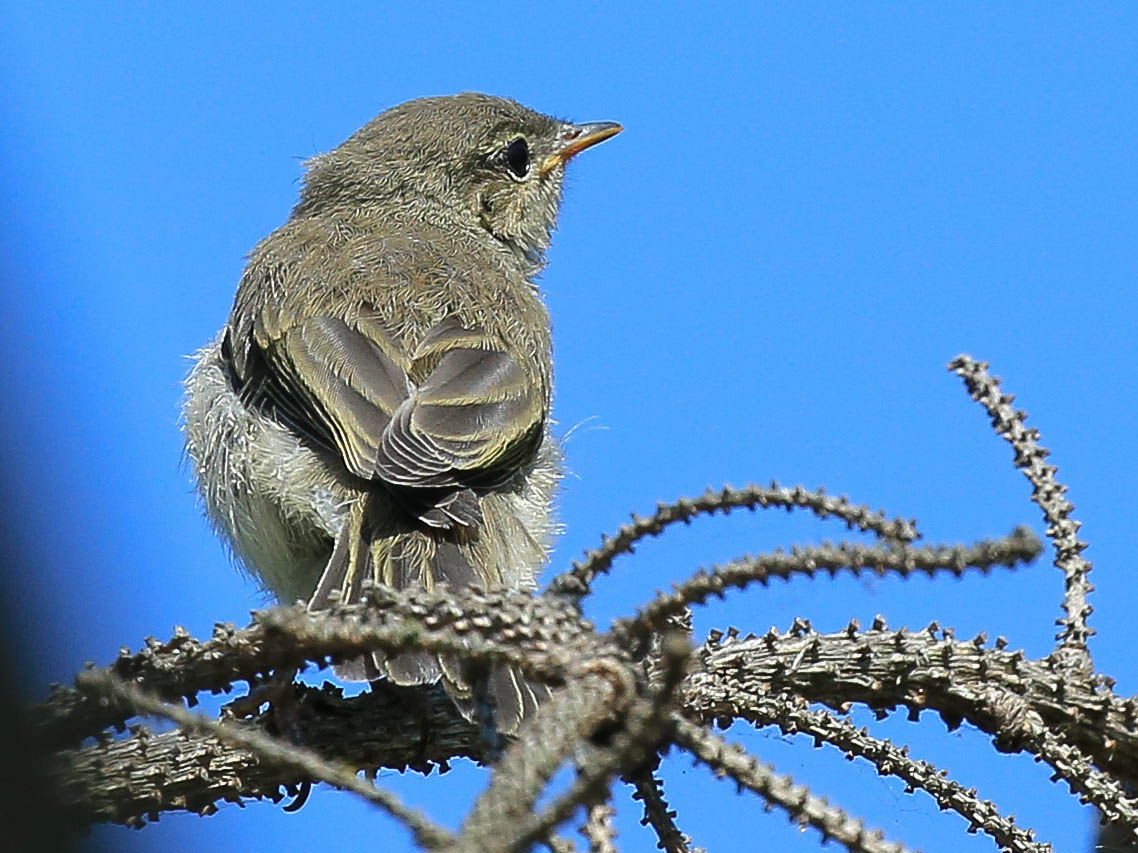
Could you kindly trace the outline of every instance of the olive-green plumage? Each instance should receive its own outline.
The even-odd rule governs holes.
[[[574,125],[533,112],[508,99],[468,94],[408,102],[378,116],[336,149],[311,161],[299,202],[288,221],[253,249],[230,318],[218,339],[199,353],[187,383],[185,411],[187,445],[208,514],[246,568],[282,601],[308,600],[311,609],[325,608],[332,596],[353,601],[366,577],[394,587],[487,584],[532,588],[556,528],[551,505],[560,474],[559,453],[549,433],[552,371],[549,317],[534,283],[557,216],[565,161],[620,129],[611,123]],[[454,660],[423,654],[369,660],[354,674],[416,685],[442,679],[461,706],[468,710],[473,685]],[[513,731],[541,693],[508,668],[490,675],[502,730]]]

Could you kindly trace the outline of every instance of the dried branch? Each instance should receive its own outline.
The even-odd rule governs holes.
[[[667,853],[703,853],[702,848],[693,848],[691,838],[680,831],[675,822],[676,813],[670,809],[663,795],[663,783],[654,775],[658,762],[655,767],[639,771],[631,778],[636,790],[632,797],[643,802],[644,816],[641,820],[641,825],[651,826],[659,839],[657,847]]]
[[[682,498],[670,504],[659,504],[655,513],[647,518],[633,514],[632,522],[621,527],[614,536],[604,535],[601,548],[587,552],[583,561],[575,562],[571,570],[556,577],[549,586],[549,591],[579,599],[590,592],[592,582],[598,574],[608,572],[617,555],[633,553],[635,544],[648,536],[658,536],[668,527],[680,522],[687,524],[700,515],[728,514],[735,509],[746,508],[752,511],[761,508],[806,509],[823,519],[833,516],[845,520],[847,528],[873,533],[882,539],[899,543],[909,543],[919,538],[915,520],[889,519],[881,512],[874,512],[867,507],[851,504],[845,496],[831,497],[821,489],[810,491],[799,485],[789,490],[772,482],[770,488],[751,484],[739,490],[726,486],[719,491],[709,490],[697,499]]]
[[[1056,481],[1057,467],[1045,462],[1051,452],[1038,443],[1039,431],[1025,426],[1027,413],[1011,408],[1014,396],[1001,394],[999,380],[988,373],[988,364],[961,354],[949,363],[948,368],[962,377],[972,398],[982,404],[991,418],[994,430],[1012,445],[1015,452],[1015,466],[1021,470],[1032,486],[1032,499],[1042,510],[1047,526],[1047,534],[1056,551],[1054,563],[1064,574],[1065,592],[1062,604],[1065,616],[1056,622],[1063,628],[1056,638],[1060,643],[1058,659],[1062,665],[1090,672],[1092,667],[1086,640],[1095,633],[1086,623],[1093,609],[1087,599],[1093,588],[1089,581],[1090,563],[1080,555],[1089,545],[1076,536],[1082,524],[1071,517],[1075,507],[1065,497],[1067,488]]]
[[[155,734],[140,726],[132,726],[130,737],[115,739],[106,736],[90,747],[57,753],[52,760],[54,773],[71,808],[70,819],[80,823],[111,822],[137,826],[165,811],[183,811],[204,815],[217,812],[216,803],[256,799],[283,800],[281,789],[301,784],[307,779],[286,765],[261,763],[252,752],[227,746],[213,737],[180,730]],[[431,691],[413,715],[398,700],[383,692],[369,692],[346,700],[334,686],[317,689],[294,684],[295,696],[289,705],[307,748],[329,759],[369,773],[383,767],[403,771],[410,766],[427,772],[433,764],[445,768],[447,760],[462,757],[483,761],[479,726],[465,720],[442,690]],[[267,733],[273,729],[271,714],[254,721]],[[424,713],[430,738],[423,742]]]
[[[670,726],[669,718],[673,704],[672,700],[689,664],[691,649],[686,637],[677,632],[667,636],[661,646],[660,664],[661,674],[659,682],[647,697],[642,698],[629,709],[623,728],[610,736],[608,745],[597,752],[585,766],[579,768],[578,777],[573,787],[536,818],[536,827],[554,826],[569,816],[578,804],[593,804],[603,795],[613,778],[623,770],[640,766],[650,759],[664,742]]]
[[[506,660],[532,671],[535,676],[549,676],[571,655],[596,640],[592,626],[565,602],[519,590],[469,590],[460,595],[416,589],[399,591],[375,585],[359,604],[341,606],[317,617],[298,606],[256,612],[251,625],[238,631],[232,624],[216,625],[212,639],[201,643],[179,627],[165,644],[149,637],[143,650],[133,654],[125,649],[106,671],[168,702],[184,698],[192,704],[198,691],[227,692],[236,681],[260,681],[271,671],[352,658],[375,648],[393,653],[413,648],[458,652],[484,661]],[[89,696],[76,687],[58,687],[29,716],[32,732],[47,747],[67,746],[108,727],[120,725],[133,714],[130,707],[101,695]],[[508,636],[507,643],[493,644],[497,635]]]
[[[714,637],[701,648],[674,704],[697,719],[726,721],[756,716],[773,693],[787,693],[842,708],[857,701],[882,712],[902,705],[914,713],[934,709],[953,727],[965,718],[993,736],[1002,750],[1027,749],[1063,770],[1064,776],[1087,774],[1062,767],[1072,756],[1046,753],[1029,735],[1034,731],[1063,731],[1066,739],[1121,779],[1138,779],[1138,702],[1115,696],[1099,682],[1064,675],[1046,661],[1029,660],[1022,653],[944,638],[935,626],[921,632],[889,631],[880,621],[867,633],[852,627],[838,634],[820,635],[800,626],[787,635],[776,632],[750,639]],[[132,798],[111,809],[106,802],[86,809],[93,819],[123,821],[173,807],[198,810],[216,800],[239,796],[273,796],[279,785],[300,782],[297,776],[245,777],[250,767],[231,764],[232,755],[214,756],[201,764],[202,749],[169,735],[142,736],[86,749],[68,758],[71,796],[95,797],[94,791],[132,792]],[[404,767],[413,757],[420,727],[399,708],[367,709],[374,693],[328,706],[330,698],[313,690],[300,705],[306,744],[326,755],[359,758],[352,766]],[[501,784],[541,791],[553,771],[582,741],[581,736],[549,724],[529,731],[530,746],[515,743],[512,762],[500,765]],[[426,759],[438,762],[454,756],[482,757],[478,727],[465,722],[441,696],[432,714]],[[591,728],[563,690],[552,704],[573,724],[592,731],[624,706],[613,698],[636,690],[630,683],[614,691],[613,671],[600,669],[580,689],[594,721]],[[1126,800],[1099,785],[1095,800],[1126,820]],[[187,788],[187,777],[200,768],[217,769],[218,779],[200,781],[203,794]],[[168,777],[152,772],[141,781],[133,771],[148,759],[155,766],[168,768]],[[525,775],[537,760],[548,761],[547,769],[525,784]],[[181,751],[187,754],[184,770],[170,760]],[[1010,696],[1022,697],[1022,709],[1007,703]],[[1039,720],[1027,728],[1016,720]]]
[[[91,671],[80,676],[84,688],[94,693],[101,693],[122,704],[129,705],[137,713],[169,719],[188,731],[203,734],[251,752],[260,762],[280,765],[308,780],[327,782],[356,794],[404,824],[421,846],[428,850],[440,850],[450,845],[451,835],[416,809],[404,805],[396,796],[360,779],[352,770],[330,762],[310,750],[287,744],[256,729],[209,720],[178,706],[163,702],[105,672]]]
[[[1041,729],[1064,732],[1064,738],[1117,778],[1138,781],[1138,698],[1120,698],[1096,679],[1073,676],[1056,668],[1050,660],[1030,660],[1022,653],[984,647],[983,634],[968,643],[937,637],[935,624],[924,632],[890,631],[880,621],[873,631],[824,634],[801,630],[783,635],[773,629],[765,635],[741,640],[716,634],[700,652],[700,663],[687,679],[683,691],[685,707],[700,719],[731,720],[772,693],[789,693],[842,710],[857,702],[883,713],[901,706],[909,709],[911,717],[923,710],[936,710],[951,729],[965,720],[993,736],[999,750],[1037,752],[1024,725],[1011,723],[1035,714]],[[1008,706],[1006,697],[1018,697],[1022,707]]]
[[[615,844],[615,839],[618,833],[613,825],[612,820],[615,815],[615,810],[608,802],[592,806],[588,811],[587,819],[581,833],[588,841],[590,853],[619,853]]]
[[[540,826],[535,825],[534,804],[554,773],[569,756],[587,744],[592,736],[614,711],[618,714],[635,693],[635,685],[628,683],[625,669],[614,666],[603,672],[600,667],[562,689],[541,712],[521,727],[517,741],[508,749],[495,767],[489,784],[465,819],[454,853],[518,849],[523,837],[530,842],[549,832],[558,822],[545,822]]]
[[[565,702],[559,693],[554,699],[556,706],[577,706],[576,730],[585,737],[575,739],[576,749],[588,753],[588,761],[578,760],[578,777],[572,788],[539,814],[533,814],[533,803],[566,752],[564,745],[568,738],[542,738],[540,748],[514,746],[495,772],[488,789],[470,813],[455,851],[522,850],[565,820],[581,805],[591,806],[606,799],[609,782],[623,769],[640,765],[664,738],[673,693],[680,683],[690,654],[686,639],[675,634],[665,645],[666,674],[659,689],[635,702],[637,677],[629,667],[618,667],[609,661],[605,667],[590,666],[590,679],[599,682],[587,691],[588,697]],[[516,783],[517,768],[507,763],[512,756],[524,759],[536,751],[547,757],[540,767],[544,775],[535,778],[539,785]],[[622,729],[607,735],[607,744],[601,747],[593,741],[599,725],[624,718]],[[543,712],[521,732],[521,739],[549,726],[546,720],[555,714]],[[508,827],[509,844],[502,844],[504,827]],[[508,823],[499,818],[503,813],[510,816]]]
[[[1063,742],[1061,738],[1044,729],[1033,733],[1030,741],[1038,758],[1056,769],[1051,781],[1063,779],[1074,792],[1081,795],[1081,801],[1092,803],[1117,830],[1128,835],[1130,844],[1138,847],[1138,798],[1129,795],[1125,787],[1116,780],[1092,766],[1090,758],[1077,747]]]
[[[880,575],[894,573],[904,577],[918,571],[931,575],[944,571],[959,577],[969,567],[985,572],[996,566],[1012,567],[1030,562],[1041,552],[1041,544],[1027,528],[1017,528],[1010,536],[999,540],[983,540],[967,548],[963,546],[932,545],[919,548],[874,547],[846,544],[795,548],[788,554],[779,552],[741,559],[725,565],[701,570],[684,582],[676,586],[672,594],[660,594],[632,620],[625,620],[615,625],[615,632],[633,641],[643,641],[664,625],[669,617],[679,613],[689,605],[701,604],[713,596],[721,597],[728,588],[743,588],[751,583],[768,584],[772,578],[785,580],[795,574],[810,577],[824,571],[833,576],[842,570],[857,574],[868,570]]]
[[[793,696],[763,698],[752,707],[740,708],[740,716],[759,726],[776,725],[786,734],[804,734],[813,738],[816,746],[827,743],[841,749],[850,760],[859,757],[871,762],[882,776],[895,776],[907,782],[907,792],[921,790],[933,797],[940,809],[955,811],[969,822],[969,831],[980,830],[990,835],[1003,849],[1012,853],[1049,853],[1052,845],[1036,842],[1032,831],[1016,826],[1012,817],[1001,815],[994,804],[977,796],[975,789],[968,789],[946,777],[947,773],[928,762],[911,758],[906,747],[898,747],[887,740],[874,737],[865,729],[820,710],[808,710]]]
[[[739,786],[755,792],[769,803],[786,811],[794,821],[803,826],[809,825],[821,831],[823,841],[833,839],[855,853],[904,853],[907,849],[902,844],[883,841],[883,833],[877,830],[867,830],[861,821],[851,817],[839,808],[814,795],[804,786],[796,785],[789,777],[777,775],[770,766],[761,763],[740,748],[727,742],[705,729],[678,717],[675,721],[675,740],[718,774],[733,779]]]

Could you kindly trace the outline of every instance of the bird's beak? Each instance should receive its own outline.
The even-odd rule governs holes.
[[[543,176],[559,165],[563,164],[582,151],[615,135],[623,130],[622,124],[612,122],[594,122],[575,125],[564,125],[560,135],[560,148],[545,158],[539,169],[539,174]]]

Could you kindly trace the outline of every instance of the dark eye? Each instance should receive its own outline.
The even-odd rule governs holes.
[[[507,167],[514,177],[520,180],[525,178],[529,170],[529,150],[527,140],[523,137],[518,137],[510,142],[503,150],[503,158]]]

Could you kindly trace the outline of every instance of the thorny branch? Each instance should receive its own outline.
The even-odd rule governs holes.
[[[1054,478],[1058,468],[1045,462],[1051,451],[1038,444],[1039,430],[1025,426],[1027,413],[1011,408],[1015,397],[1001,393],[999,380],[989,374],[987,364],[961,354],[950,363],[948,368],[962,377],[971,396],[985,408],[997,433],[1011,444],[1015,452],[1014,465],[1021,470],[1032,486],[1032,500],[1042,509],[1047,526],[1047,534],[1056,552],[1054,563],[1064,574],[1066,589],[1062,604],[1065,616],[1057,622],[1063,627],[1057,638],[1060,642],[1057,659],[1062,665],[1088,671],[1093,669],[1086,640],[1095,632],[1086,623],[1092,610],[1087,597],[1093,589],[1088,578],[1092,565],[1080,555],[1089,545],[1076,537],[1081,523],[1070,517],[1075,507],[1065,498],[1067,489]]]
[[[642,768],[632,779],[635,790],[632,797],[643,802],[644,816],[641,820],[642,825],[651,825],[659,841],[658,846],[667,853],[701,853],[701,848],[692,848],[692,839],[680,831],[675,822],[676,812],[670,809],[663,795],[663,786],[661,781],[654,775],[659,763],[658,760],[653,768]]]
[[[80,677],[88,689],[97,690],[130,706],[139,714],[166,718],[179,724],[183,730],[207,735],[221,741],[257,754],[262,760],[277,764],[309,780],[326,782],[354,793],[383,810],[407,826],[421,846],[430,850],[441,849],[451,842],[450,834],[417,811],[402,804],[397,797],[362,780],[348,767],[332,763],[312,751],[272,737],[258,729],[210,720],[190,712],[184,708],[154,699],[135,687],[126,684],[104,670],[85,673]]]
[[[219,802],[266,798],[278,802],[305,784],[322,781],[353,792],[395,816],[424,850],[573,850],[577,846],[554,833],[576,819],[591,851],[615,852],[613,784],[620,777],[631,783],[662,851],[697,850],[679,829],[655,773],[662,753],[681,750],[853,852],[906,850],[710,731],[738,720],[807,736],[927,794],[1006,850],[1039,853],[1052,848],[944,771],[839,716],[860,703],[882,716],[899,709],[936,711],[950,728],[967,721],[991,736],[996,750],[1029,752],[1133,840],[1138,832],[1138,699],[1113,694],[1111,679],[1094,672],[1087,646],[1090,582],[1071,507],[1033,431],[983,364],[962,355],[950,363],[1011,445],[1043,513],[1065,584],[1058,648],[1041,661],[1009,649],[1005,638],[961,640],[935,623],[923,631],[890,630],[879,617],[865,630],[855,621],[838,633],[820,634],[800,618],[786,631],[747,636],[715,632],[692,651],[689,608],[756,583],[838,573],[937,574],[1022,566],[1041,553],[1040,541],[1023,527],[1004,539],[964,545],[916,545],[916,525],[803,487],[733,487],[660,506],[651,517],[635,517],[538,595],[506,589],[427,592],[371,587],[363,602],[314,616],[297,607],[261,611],[245,629],[221,624],[207,641],[182,631],[78,676],[73,687],[57,688],[31,716],[35,740],[47,754],[73,821],[142,824],[168,810],[214,813]],[[382,689],[345,699],[336,688],[287,687],[288,731],[302,733],[303,747],[282,736],[276,707],[250,720],[211,721],[185,710],[202,691],[226,692],[243,680],[253,689],[279,673],[328,664],[374,650],[396,653],[410,649],[444,652],[479,664],[508,663],[555,688],[554,696],[499,756],[487,754],[491,742],[436,689],[426,689],[416,712]],[[878,545],[837,543],[745,557],[699,571],[603,632],[581,617],[579,602],[618,557],[677,523],[742,508],[802,509],[878,536]],[[358,775],[386,768],[444,769],[455,756],[493,764],[489,783],[454,836]],[[541,808],[536,807],[555,774],[568,765],[576,770],[575,782]],[[157,734],[130,720],[139,715],[173,719],[180,728]]]
[[[643,517],[634,514],[631,523],[622,526],[614,536],[605,536],[600,548],[590,551],[568,571],[553,580],[549,590],[579,598],[587,594],[596,575],[609,572],[617,555],[634,553],[636,543],[649,536],[657,537],[670,526],[680,522],[687,524],[700,515],[728,514],[736,509],[782,508],[789,512],[795,509],[806,509],[823,519],[833,516],[844,521],[848,529],[874,533],[879,538],[901,544],[912,542],[920,537],[914,520],[890,519],[882,512],[851,504],[845,496],[831,497],[821,489],[812,491],[799,486],[787,489],[773,482],[770,487],[751,485],[738,490],[728,486],[716,491],[710,489],[698,498],[682,498],[670,504],[660,503],[653,516]]]
[[[752,791],[788,813],[791,819],[804,826],[808,824],[821,832],[823,841],[833,839],[856,853],[905,853],[908,849],[899,843],[885,841],[880,831],[867,829],[861,821],[851,817],[841,809],[814,795],[804,786],[794,784],[790,778],[776,774],[771,766],[762,764],[740,748],[726,742],[707,729],[677,718],[674,742],[689,751],[719,775],[730,778],[741,787]]]
[[[979,798],[975,792],[950,779],[929,762],[912,758],[907,747],[894,745],[890,741],[872,736],[868,731],[823,711],[809,709],[804,701],[792,696],[767,696],[757,700],[752,707],[741,708],[741,715],[757,726],[776,725],[786,734],[810,735],[816,745],[829,744],[841,749],[849,759],[862,758],[872,763],[880,775],[894,775],[905,781],[909,792],[921,790],[933,797],[941,809],[956,811],[969,822],[969,826],[989,833],[1001,848],[1016,853],[1039,853],[1050,848],[1034,841],[1034,832],[1016,826],[1013,817],[1000,815],[994,803]]]

